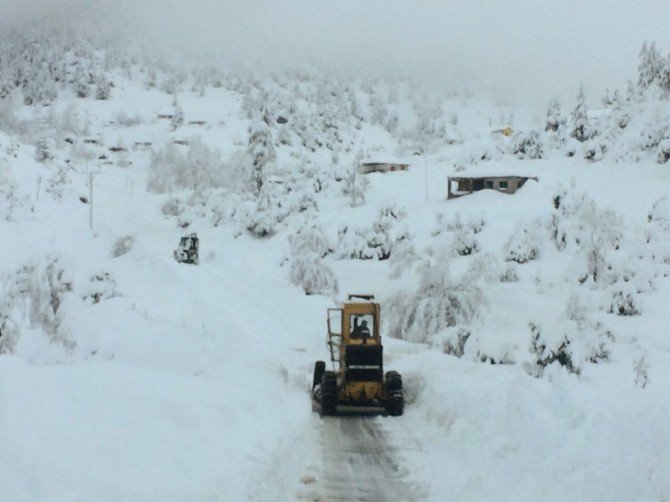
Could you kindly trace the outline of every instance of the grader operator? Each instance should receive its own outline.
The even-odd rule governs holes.
[[[372,301],[375,297],[371,295],[349,295],[348,301],[339,309],[328,309],[328,327],[327,344],[329,348],[333,370],[326,370],[326,362],[320,361],[315,362],[312,390],[314,409],[319,411],[323,415],[331,415],[341,411],[371,413],[383,413],[393,416],[403,415],[404,407],[404,398],[401,375],[394,371],[383,373],[383,349],[380,333],[380,305]]]

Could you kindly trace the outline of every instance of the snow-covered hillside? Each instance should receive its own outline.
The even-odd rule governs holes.
[[[374,293],[382,305],[385,365],[404,374],[407,404],[403,417],[370,419],[389,439],[398,479],[413,498],[431,500],[666,500],[670,495],[670,348],[665,307],[670,297],[670,204],[667,195],[670,153],[670,61],[653,46],[644,46],[635,85],[605,95],[601,109],[588,109],[581,90],[574,111],[552,100],[541,125],[510,108],[473,96],[437,93],[414,81],[348,77],[318,68],[254,75],[225,66],[169,63],[127,50],[107,36],[59,32],[5,34],[0,67],[0,273],[0,479],[6,500],[320,500],[333,458],[323,457],[332,431],[311,408],[309,392],[314,361],[326,358],[325,312],[350,293]],[[447,202],[447,176],[516,175],[533,177],[514,196],[486,190]],[[200,237],[200,264],[177,264],[172,254],[181,236],[194,231]],[[409,171],[361,175],[358,164],[365,161],[409,161]],[[509,125],[515,132],[510,138],[495,131]]]

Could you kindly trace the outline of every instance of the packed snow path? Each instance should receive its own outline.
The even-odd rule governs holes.
[[[302,499],[317,501],[335,501],[339,500],[356,501],[402,501],[417,500],[418,495],[404,482],[402,469],[395,455],[398,448],[395,436],[384,424],[383,420],[370,417],[327,417],[322,420],[321,433],[322,445],[322,472],[317,476],[315,488]]]

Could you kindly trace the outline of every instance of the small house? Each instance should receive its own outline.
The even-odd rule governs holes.
[[[482,176],[478,177],[447,177],[448,188],[447,197],[449,199],[455,198],[485,189],[491,189],[508,194],[513,194],[527,182],[530,178],[538,182],[538,177],[514,176]]]
[[[359,171],[364,174],[375,172],[407,171],[410,164],[402,163],[376,162],[366,162],[360,164]]]

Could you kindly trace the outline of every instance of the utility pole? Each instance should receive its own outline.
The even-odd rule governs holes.
[[[32,206],[31,211],[34,212],[35,210],[36,205],[39,199],[40,191],[41,187],[42,177],[40,176],[39,175],[38,179],[36,195],[34,202]]]
[[[92,233],[93,227],[93,173],[89,171],[89,227]]]
[[[429,204],[428,183],[427,163],[425,155],[425,152],[423,152],[422,157],[423,157],[424,167],[425,192],[425,198],[426,204]]]
[[[10,203],[8,217],[8,222],[12,222],[13,205],[14,199],[14,194],[13,196],[14,188],[14,184],[10,185],[10,190],[9,197]]]

